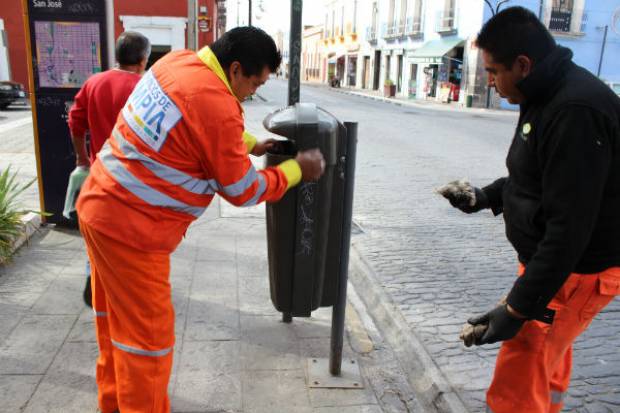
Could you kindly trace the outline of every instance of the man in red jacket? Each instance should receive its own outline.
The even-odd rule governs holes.
[[[117,64],[115,68],[92,76],[84,84],[76,96],[74,103],[69,113],[68,123],[76,156],[76,166],[89,168],[104,143],[110,134],[120,111],[123,107],[145,69],[150,53],[151,48],[149,40],[141,34],[136,32],[123,32],[116,41],[115,54]],[[87,261],[87,281],[83,295],[86,304],[92,308],[92,300],[90,266]],[[86,135],[89,131],[89,150],[87,150]]]

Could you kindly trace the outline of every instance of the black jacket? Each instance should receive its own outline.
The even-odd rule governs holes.
[[[572,51],[558,46],[548,57],[535,66],[532,72],[516,85],[526,98],[521,106],[519,122],[506,161],[509,175],[484,188],[495,214],[503,212],[507,237],[518,253],[520,261],[527,265],[525,274],[517,279],[508,297],[508,303],[519,312],[533,318],[541,313],[566,280],[570,273],[593,274],[615,266],[620,266],[620,99],[611,89],[590,73],[572,62]]]

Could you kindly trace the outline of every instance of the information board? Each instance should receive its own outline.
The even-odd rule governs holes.
[[[88,77],[102,71],[100,29],[99,22],[69,22],[35,21],[35,33],[36,55],[38,66],[39,87],[80,88]]]
[[[39,190],[41,199],[41,210],[50,213],[44,220],[52,223],[75,224],[66,220],[62,215],[69,175],[75,167],[75,156],[67,123],[68,114],[75,96],[87,78],[108,68],[107,55],[105,0],[23,0],[25,15],[28,24],[27,41],[30,56],[29,75],[31,80],[34,133],[36,142]]]

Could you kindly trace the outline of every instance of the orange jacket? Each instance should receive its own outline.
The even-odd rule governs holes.
[[[301,178],[301,169],[293,159],[276,166],[256,172],[247,154],[254,143],[244,130],[242,106],[232,93],[222,69],[211,51],[206,48],[199,52],[181,51],[170,53],[159,61],[144,75],[125,105],[110,137],[100,152],[81,191],[77,206],[80,219],[102,233],[136,248],[152,252],[170,252],[175,249],[190,223],[201,215],[217,193],[234,205],[247,206],[280,199],[288,188],[297,184]]]

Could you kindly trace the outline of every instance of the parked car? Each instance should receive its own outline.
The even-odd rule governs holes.
[[[24,98],[25,94],[23,87],[20,83],[9,81],[0,81],[0,110],[4,109],[14,102]]]

